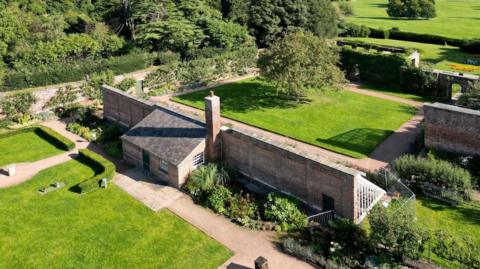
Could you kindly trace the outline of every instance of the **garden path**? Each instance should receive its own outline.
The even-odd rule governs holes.
[[[387,166],[395,159],[399,156],[408,152],[418,136],[421,132],[421,123],[423,120],[423,103],[377,92],[359,89],[357,84],[349,84],[348,90],[357,93],[384,99],[411,105],[417,107],[417,114],[401,126],[390,136],[385,140],[366,158],[358,159],[337,153],[287,137],[280,135],[246,124],[230,119],[222,117],[222,124],[249,131],[268,138],[277,142],[289,145],[306,152],[317,154],[334,162],[341,163],[354,168],[364,171],[373,171]],[[151,101],[173,107],[202,118],[204,117],[204,111],[171,101],[168,96],[160,98],[152,98]]]

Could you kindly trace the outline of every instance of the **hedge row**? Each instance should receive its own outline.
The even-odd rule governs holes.
[[[25,128],[0,134],[0,139],[24,133],[30,132],[34,132],[38,135],[52,144],[58,148],[67,151],[72,149],[75,147],[75,143],[53,130],[47,127],[43,126],[37,126],[35,127]]]
[[[388,38],[398,40],[410,41],[414,42],[435,44],[442,45],[447,44],[453,46],[460,46],[466,42],[467,40],[446,37],[437,35],[416,33],[400,31],[398,28],[386,29],[376,29],[371,27],[367,27],[363,25],[359,26],[354,24],[350,23],[343,25],[343,36],[361,37],[384,38]]]
[[[85,60],[67,64],[55,64],[32,70],[21,70],[14,72],[8,72],[4,78],[3,88],[0,88],[0,91],[10,91],[20,89],[58,84],[61,83],[77,81],[85,79],[85,75],[99,72],[107,70],[111,70],[115,74],[122,74],[144,69],[155,64],[163,64],[167,62],[173,61],[179,58],[177,54],[171,53],[132,53],[126,55],[99,60]]]
[[[408,62],[404,54],[387,54],[354,49],[347,47],[343,47],[340,53],[341,57],[341,68],[346,72],[347,76],[351,76],[357,71],[358,71],[362,80],[375,83],[390,85],[397,85],[401,80],[401,71],[402,67],[408,65]]]
[[[115,173],[115,168],[114,164],[109,161],[101,156],[87,149],[80,149],[79,152],[80,157],[89,165],[95,170],[96,174],[95,176],[80,183],[77,186],[80,193],[87,193],[92,191],[101,187],[101,182],[104,177],[109,181],[112,179]]]

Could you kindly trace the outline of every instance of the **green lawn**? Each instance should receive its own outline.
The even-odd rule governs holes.
[[[173,214],[166,210],[155,213],[112,184],[106,190],[102,189],[82,196],[69,190],[71,186],[94,175],[94,170],[77,160],[73,160],[41,172],[31,180],[21,185],[7,189],[0,190],[0,268],[125,268],[216,268],[232,256],[231,252],[223,246]],[[56,181],[65,182],[67,186],[44,196],[37,194],[37,190]]]
[[[466,240],[471,241],[478,245],[480,242],[480,203],[473,203],[462,205],[456,208],[453,208],[446,204],[422,197],[417,197],[417,204],[416,209],[418,221],[422,227],[431,231],[441,230],[445,230],[455,238],[462,240]],[[451,261],[438,257],[431,253],[431,260],[447,269],[459,269],[464,268],[456,262]],[[425,258],[428,258],[428,254],[425,252]]]
[[[385,29],[389,29],[393,27],[398,27],[403,31],[430,34],[435,34],[455,38],[480,38],[480,0],[436,0],[436,5],[437,17],[429,20],[412,20],[391,18],[387,15],[386,10],[387,0],[352,0],[355,15],[351,17],[347,18],[348,21],[377,28],[383,27]]]
[[[437,45],[431,44],[412,42],[389,39],[361,38],[345,38],[349,40],[356,40],[368,43],[383,45],[398,46],[407,48],[418,49],[421,54],[421,62],[433,64],[436,69],[446,70],[458,72],[463,72],[476,74],[480,74],[480,66],[466,65],[467,59],[475,59],[480,61],[480,55],[473,55],[463,52],[457,47]],[[480,18],[479,23],[480,25]]]
[[[254,79],[243,81],[221,86],[214,89],[216,95],[221,97],[222,115],[240,121],[340,153],[358,158],[363,158],[370,154],[378,145],[403,123],[411,118],[416,113],[415,108],[394,102],[346,91],[340,92],[326,92],[322,94],[310,93],[301,105],[293,101],[288,101],[277,98],[274,89],[267,84]],[[201,109],[204,107],[203,99],[210,90],[204,90],[172,98],[175,101]]]
[[[0,167],[12,163],[31,162],[39,160],[59,154],[66,151],[64,151],[58,148],[36,132],[35,131],[31,131],[2,138],[0,138]]]

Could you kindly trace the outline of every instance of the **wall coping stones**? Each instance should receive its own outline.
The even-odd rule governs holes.
[[[461,107],[457,106],[440,103],[436,102],[437,103],[425,103],[424,106],[428,108],[429,107],[446,111],[468,114],[473,116],[477,116],[480,117],[480,111],[466,108]]]
[[[331,168],[353,176],[362,175],[362,176],[366,174],[362,172],[353,168],[347,167],[343,165],[333,162],[324,157],[317,154],[314,154],[299,150],[295,148],[267,138],[267,137],[245,130],[242,130],[225,126],[221,126],[221,131],[225,132],[232,133],[236,132],[249,137],[256,140],[263,142],[291,153],[305,158]]]

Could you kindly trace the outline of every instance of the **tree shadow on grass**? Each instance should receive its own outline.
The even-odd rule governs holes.
[[[418,199],[422,206],[434,211],[453,211],[457,212],[459,217],[458,221],[464,223],[476,225],[480,225],[480,203],[475,206],[467,204],[465,205],[461,205],[457,207],[453,207],[448,204],[444,203],[440,201],[437,201],[431,198],[427,198],[423,196],[419,196]]]
[[[94,170],[95,174],[93,177],[101,173],[102,173],[104,168],[99,165],[99,164],[94,162],[87,158],[83,157],[80,155],[75,158],[75,160],[89,167]],[[71,186],[69,189],[69,191],[79,194],[81,194],[81,190],[79,186],[80,183],[91,178],[85,178],[79,182],[75,183],[75,185]]]
[[[357,128],[341,134],[332,137],[327,139],[317,138],[316,140],[321,143],[348,150],[360,153],[367,156],[375,149],[374,148],[394,132],[389,130],[366,128]]]
[[[252,81],[250,82],[242,82],[229,84],[217,87],[217,88],[192,93],[179,96],[177,98],[183,101],[190,102],[197,102],[203,99],[207,95],[210,90],[214,91],[216,95],[220,97],[221,101],[221,107],[223,111],[228,111],[236,113],[245,113],[256,110],[276,108],[282,109],[293,108],[299,105],[311,102],[311,100],[307,98],[301,98],[299,102],[282,96],[277,94],[274,87],[259,81]]]

